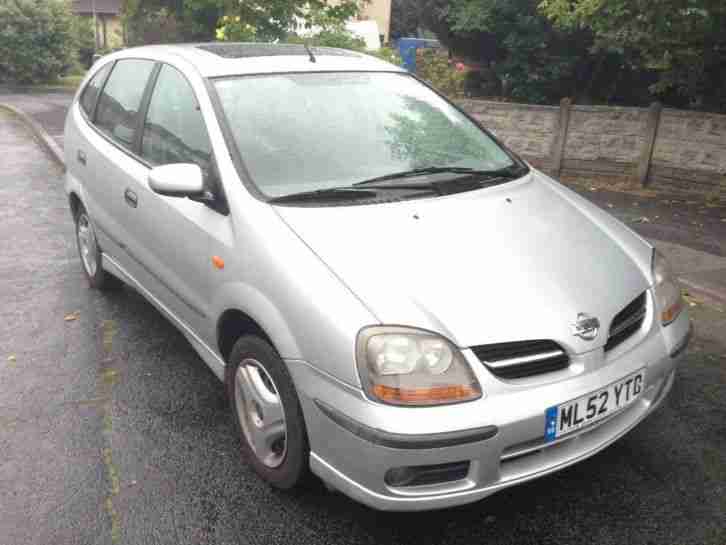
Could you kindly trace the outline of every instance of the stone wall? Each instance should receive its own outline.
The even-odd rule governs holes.
[[[663,185],[674,185],[686,189],[712,190],[720,187],[726,192],[726,115],[654,108],[635,108],[570,105],[566,103],[559,107],[516,104],[473,100],[463,100],[458,103],[514,150],[536,166],[556,175],[596,175],[633,177],[639,182]],[[564,138],[562,149],[558,154],[560,138]],[[559,126],[566,121],[566,127]]]

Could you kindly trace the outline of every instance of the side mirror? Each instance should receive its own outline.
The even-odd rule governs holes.
[[[197,165],[192,163],[176,163],[156,167],[151,169],[148,176],[149,187],[155,192],[161,195],[173,197],[182,197],[197,198],[203,196],[204,192],[203,176],[201,168]]]

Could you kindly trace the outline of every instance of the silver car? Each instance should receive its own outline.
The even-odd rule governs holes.
[[[243,456],[263,479],[280,488],[292,488],[312,472],[332,488],[379,510],[426,510],[473,502],[504,488],[550,473],[593,455],[621,437],[655,409],[666,397],[690,333],[689,318],[667,264],[651,245],[609,215],[522,161],[463,111],[406,71],[369,56],[343,50],[257,44],[205,44],[134,48],[104,57],[94,65],[72,103],[65,126],[66,182],[83,268],[93,288],[116,288],[122,281],[140,292],[179,328],[225,386],[241,432]]]

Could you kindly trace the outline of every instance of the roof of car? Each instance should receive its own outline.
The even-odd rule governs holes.
[[[126,49],[116,54],[115,57],[145,57],[162,60],[171,56],[181,58],[192,65],[205,77],[218,77],[265,73],[348,71],[404,71],[401,68],[370,55],[353,51],[328,47],[310,46],[309,50],[301,44],[239,43],[221,42],[190,44],[156,45]]]

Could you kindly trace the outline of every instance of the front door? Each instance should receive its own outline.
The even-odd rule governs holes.
[[[135,231],[139,255],[152,277],[156,295],[179,318],[207,342],[211,342],[211,288],[216,270],[210,254],[212,234],[227,217],[203,203],[184,198],[163,196],[155,193],[149,188],[148,179],[139,180],[135,190],[139,201],[136,219],[131,228]],[[195,163],[203,170],[206,184],[212,185],[215,174],[212,150],[203,118],[192,88],[183,75],[170,65],[163,64],[159,72],[150,99],[141,134],[140,156],[151,167],[175,163]]]

